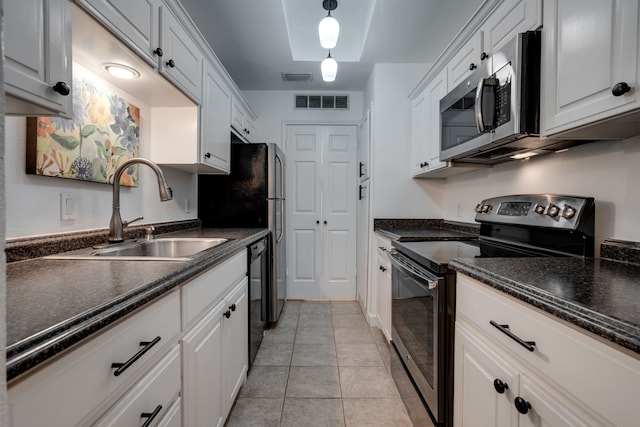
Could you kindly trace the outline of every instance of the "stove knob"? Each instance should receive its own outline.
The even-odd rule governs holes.
[[[562,215],[564,218],[569,219],[573,218],[575,216],[576,212],[576,210],[572,207],[568,205],[565,205]]]
[[[481,211],[483,213],[488,213],[491,209],[491,205],[486,204],[482,206]]]
[[[477,213],[481,213],[482,209],[482,206],[484,206],[480,203],[478,203],[475,208],[475,212]]]
[[[541,205],[536,205],[534,211],[538,214],[544,214],[545,208],[545,206]]]
[[[560,208],[557,206],[553,204],[550,204],[547,213],[547,215],[551,217],[556,217],[560,212]]]

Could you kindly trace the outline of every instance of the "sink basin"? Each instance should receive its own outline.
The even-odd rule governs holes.
[[[145,240],[121,243],[97,249],[93,248],[83,249],[49,256],[46,258],[55,259],[91,259],[96,260],[100,259],[105,260],[143,260],[156,261],[160,260],[173,261],[189,261],[202,252],[215,247],[228,241],[228,239],[220,238],[165,238],[167,239]]]

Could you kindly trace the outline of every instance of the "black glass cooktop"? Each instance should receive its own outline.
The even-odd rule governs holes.
[[[450,262],[456,258],[478,258],[533,257],[548,256],[549,254],[532,249],[517,248],[496,243],[477,240],[471,241],[438,241],[404,242],[394,241],[392,244],[397,250],[421,265],[435,272],[445,273]]]

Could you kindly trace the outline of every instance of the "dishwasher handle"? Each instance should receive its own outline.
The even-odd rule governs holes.
[[[391,250],[387,254],[393,266],[403,273],[411,278],[418,283],[430,290],[437,288],[440,278],[437,276],[430,273],[420,266],[399,253],[395,250]]]

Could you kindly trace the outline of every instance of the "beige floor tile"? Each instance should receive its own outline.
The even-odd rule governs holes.
[[[300,344],[296,342],[293,352],[293,356],[291,362],[291,366],[337,366],[336,348],[334,344]]]
[[[302,327],[299,327],[296,332],[295,343],[298,344],[333,344],[335,343],[334,339],[333,328]]]
[[[289,367],[263,366],[256,366],[254,365],[249,374],[246,382],[240,390],[239,397],[284,398],[289,372]]]
[[[400,398],[391,376],[385,367],[340,367],[340,381],[342,394],[343,398]]]
[[[333,328],[344,327],[369,327],[363,315],[361,314],[332,314]]]
[[[290,366],[293,349],[293,343],[283,343],[285,344],[267,342],[261,345],[254,361],[254,366]]]
[[[321,302],[303,301],[300,306],[300,314],[331,314],[331,306],[329,302]]]
[[[407,415],[401,400],[399,399],[343,399],[346,427],[367,427],[382,426],[387,427],[391,426],[396,427],[412,427],[412,424]]]
[[[332,323],[330,311],[326,313],[301,313],[298,322],[298,327],[307,328],[311,327],[320,328],[328,328],[332,327]]]
[[[336,302],[331,302],[331,310],[333,315],[338,314],[356,314],[363,315],[362,310],[358,302],[344,301],[340,301]]]
[[[279,325],[274,328],[266,330],[264,334],[263,343],[270,343],[268,344],[278,343],[282,344],[287,343],[294,343],[296,331],[297,327],[287,326],[281,326]]]
[[[380,366],[385,366],[376,344],[340,344],[336,346],[336,352],[339,366],[371,367]]]
[[[334,332],[335,340],[336,344],[376,344],[371,333],[368,326],[366,327],[344,328],[334,328]]]
[[[283,405],[283,399],[255,398],[238,398],[235,403],[225,425],[228,427],[279,427],[280,421]]]
[[[340,398],[341,396],[339,375],[337,367],[291,367],[286,393],[286,398]]]
[[[281,422],[281,427],[340,427],[345,425],[343,408],[341,399],[310,399],[288,398],[284,401],[284,405]]]

